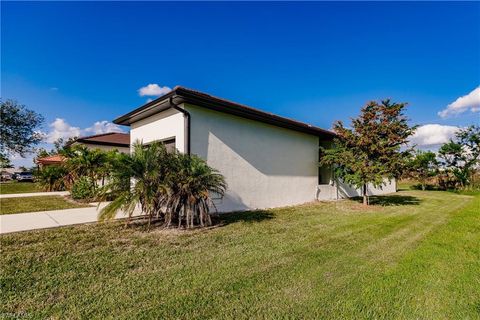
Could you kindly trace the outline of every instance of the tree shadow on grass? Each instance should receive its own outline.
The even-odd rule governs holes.
[[[275,215],[271,212],[266,210],[255,210],[257,211],[252,211],[236,212],[219,214],[214,217],[214,224],[226,225],[239,222],[254,223],[262,222],[262,221],[274,219]]]
[[[387,206],[391,206],[412,205],[418,205],[421,203],[421,199],[413,196],[401,195],[384,195],[380,196],[370,196],[369,201],[370,205]],[[364,198],[360,197],[355,197],[351,199],[362,204]]]
[[[226,213],[216,214],[212,214],[212,226],[204,228],[197,226],[189,230],[201,229],[206,230],[224,226],[234,223],[240,222],[255,223],[273,219],[275,216],[272,212],[265,210],[257,210],[255,211],[249,211]],[[152,219],[149,227],[148,218],[144,217],[133,217],[128,224],[126,218],[124,221],[124,227],[135,229],[141,231],[151,231],[165,228],[165,222],[161,219]],[[175,222],[167,229],[178,230],[186,230],[183,226],[181,228],[177,228],[177,222]]]

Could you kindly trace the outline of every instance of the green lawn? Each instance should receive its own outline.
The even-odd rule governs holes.
[[[41,192],[43,191],[39,186],[37,183],[27,182],[19,182],[14,181],[10,182],[4,182],[0,183],[0,194],[9,194],[22,193]]]
[[[468,196],[444,192],[403,191],[395,196],[376,198],[378,205],[365,211],[358,202],[348,201],[314,204],[282,209],[229,215],[222,226],[208,230],[187,232],[162,230],[147,232],[140,228],[124,228],[119,222],[5,235],[0,237],[2,264],[0,271],[0,314],[20,315],[32,318],[101,318],[252,319],[300,319],[305,318],[316,319],[480,319],[480,195]]]
[[[86,207],[90,205],[84,204],[80,204],[68,201],[64,197],[60,196],[38,196],[34,197],[28,197],[10,198],[0,199],[0,215],[9,214],[41,211],[54,210],[66,209],[75,208]]]

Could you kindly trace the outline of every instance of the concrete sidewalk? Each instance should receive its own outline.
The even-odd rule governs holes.
[[[96,203],[91,207],[70,209],[46,211],[35,212],[4,215],[0,215],[0,234],[31,230],[50,228],[80,224],[97,222],[99,210],[104,207],[108,203],[102,203],[98,209]],[[126,218],[125,214],[121,213],[117,215],[116,219]]]
[[[44,196],[66,196],[70,194],[68,191],[58,191],[56,192],[43,192],[27,193],[7,194],[2,194],[0,195],[0,199],[11,198],[29,197]]]

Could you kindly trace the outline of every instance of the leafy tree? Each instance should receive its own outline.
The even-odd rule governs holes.
[[[0,154],[0,169],[7,168],[13,168],[13,166],[8,156],[6,156],[2,154]]]
[[[61,138],[60,138],[53,142],[55,148],[51,150],[50,154],[57,154],[69,157],[73,155],[72,153],[73,151],[71,144],[78,138],[76,137],[71,137],[67,139]]]
[[[0,154],[4,157],[8,157],[8,155],[17,154],[23,157],[28,153],[33,152],[33,147],[39,143],[43,137],[41,133],[38,130],[45,119],[39,114],[29,109],[13,100],[0,100],[0,119],[1,123],[0,130]]]
[[[40,148],[37,150],[35,159],[38,159],[53,155],[61,155],[68,158],[74,156],[72,149],[70,144],[75,141],[76,138],[70,138],[66,140],[64,138],[60,138],[53,142],[54,146],[50,151],[48,151],[44,148]]]
[[[463,129],[459,130],[456,134],[454,139],[441,146],[439,150],[439,154],[442,164],[446,170],[449,170],[455,177],[461,188],[465,188],[468,185],[473,182],[475,170],[480,163],[480,126],[473,125]]]
[[[352,120],[351,129],[345,127],[341,121],[335,122],[333,128],[337,136],[334,140],[334,145],[331,149],[321,148],[321,156],[320,165],[333,166],[336,177],[349,184],[362,189],[363,203],[368,206],[367,184],[371,184],[378,188],[383,186],[385,177],[390,179],[399,177],[404,169],[406,160],[412,152],[412,148],[405,148],[402,152],[401,148],[407,145],[409,136],[414,132],[415,128],[408,125],[408,118],[404,115],[405,103],[394,103],[387,99],[380,102],[372,101],[362,108],[360,116]]]
[[[425,190],[428,179],[434,176],[438,173],[438,162],[436,158],[436,153],[429,151],[421,151],[419,150],[411,160],[407,164],[408,176],[409,176],[419,181],[423,190]]]
[[[49,153],[45,148],[39,148],[36,153],[35,159],[38,159],[46,157],[51,155],[50,151]]]

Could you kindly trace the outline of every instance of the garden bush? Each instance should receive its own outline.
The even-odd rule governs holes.
[[[85,176],[84,176],[75,181],[74,183],[71,190],[71,195],[73,199],[80,200],[89,200],[95,197],[95,191],[94,184],[90,178]]]
[[[68,173],[66,169],[62,166],[48,166],[36,171],[35,172],[35,178],[36,180],[44,191],[61,191],[66,190],[67,186],[66,184],[67,180]]]

